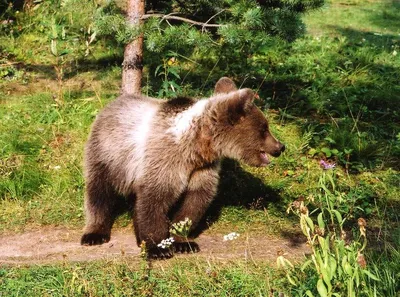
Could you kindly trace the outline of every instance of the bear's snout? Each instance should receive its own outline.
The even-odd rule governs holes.
[[[271,155],[275,157],[279,157],[280,156],[282,152],[284,152],[286,148],[285,145],[279,142],[277,146],[277,148]]]

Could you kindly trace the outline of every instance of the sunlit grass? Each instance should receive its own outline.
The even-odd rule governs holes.
[[[308,14],[304,19],[306,23],[308,30],[311,34],[319,36],[329,34],[335,36],[340,36],[343,30],[355,30],[361,32],[368,32],[377,36],[384,35],[398,35],[400,31],[400,18],[399,5],[396,1],[388,0],[377,1],[373,0],[346,0],[342,1],[328,0],[323,8],[316,12]]]
[[[23,268],[0,269],[0,275],[3,280],[0,284],[3,293],[9,296],[15,296],[23,292],[23,296],[139,296],[251,296],[257,295],[266,296],[274,291],[278,292],[282,291],[282,284],[276,277],[280,273],[265,263],[256,263],[239,261],[235,263],[221,263],[212,259],[207,261],[193,258],[189,259],[176,258],[166,262],[154,263],[151,272],[147,271],[146,264],[136,261],[124,260],[78,264],[68,264],[57,266],[50,266]]]

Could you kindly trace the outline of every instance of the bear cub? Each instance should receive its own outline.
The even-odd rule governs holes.
[[[199,251],[198,244],[175,235],[172,249],[163,249],[157,246],[162,240],[170,237],[169,231],[171,224],[190,218],[192,222],[192,230],[200,220],[215,196],[219,180],[220,160],[226,157],[242,161],[252,166],[265,166],[270,162],[269,155],[277,157],[285,150],[285,146],[275,139],[269,130],[268,122],[264,115],[253,103],[255,94],[249,89],[237,89],[232,80],[224,77],[217,82],[214,95],[208,99],[196,100],[189,98],[178,98],[167,101],[136,95],[119,97],[100,112],[95,121],[85,148],[84,161],[84,173],[86,185],[85,207],[86,217],[86,226],[81,241],[81,245],[92,245],[101,244],[109,241],[118,203],[125,197],[132,204],[134,229],[138,246],[145,242],[148,257],[161,259],[173,257],[173,252]]]

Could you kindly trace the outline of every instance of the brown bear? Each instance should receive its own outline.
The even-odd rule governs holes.
[[[249,89],[238,90],[231,79],[224,77],[217,82],[214,95],[210,98],[197,101],[190,98],[178,98],[167,101],[140,96],[121,96],[107,106],[96,118],[85,148],[84,172],[86,184],[85,208],[86,212],[86,226],[81,241],[81,245],[94,245],[109,242],[116,206],[122,197],[132,197],[134,229],[138,245],[145,241],[148,258],[170,258],[174,252],[200,251],[198,245],[175,236],[172,249],[164,249],[157,246],[162,240],[170,237],[169,230],[171,224],[190,218],[193,229],[200,220],[215,196],[219,180],[220,160],[226,157],[242,161],[252,166],[266,166],[270,161],[268,155],[279,156],[286,147],[275,139],[269,130],[268,122],[264,115],[253,103],[255,94]]]

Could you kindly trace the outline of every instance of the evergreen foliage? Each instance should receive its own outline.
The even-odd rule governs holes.
[[[242,45],[259,40],[262,37],[275,36],[292,41],[304,33],[304,26],[300,19],[300,15],[305,12],[323,6],[323,0],[284,0],[256,1],[252,0],[238,1],[227,0],[209,1],[205,0],[201,1],[192,0],[188,1],[174,0],[176,1],[150,1],[146,2],[147,13],[156,15],[163,14],[168,17],[157,17],[146,23],[143,29],[147,39],[152,41],[157,40],[157,45],[162,47],[171,46],[181,47],[186,45],[194,46],[193,37],[199,38],[196,31],[206,35],[210,42],[210,46],[228,44]],[[124,4],[119,1],[109,1],[107,5],[101,7],[97,16],[97,27],[100,33],[117,37],[118,41],[125,43],[136,36],[131,34],[129,30],[123,29],[124,20],[121,16]],[[183,21],[167,18],[172,15],[178,16],[205,24],[217,24],[221,26],[217,29],[199,25],[187,24]],[[151,41],[147,49],[151,51],[155,50]],[[176,32],[180,32],[180,38],[175,38]],[[120,36],[125,30],[126,36]],[[203,43],[202,37],[198,43]],[[170,27],[177,27],[175,30]]]
[[[146,18],[141,29],[145,38],[145,63],[151,74],[162,60],[171,56],[171,52],[175,53],[175,58],[179,57],[185,61],[196,61],[198,72],[194,69],[190,74],[197,77],[196,73],[207,72],[217,66],[215,73],[216,77],[223,71],[232,76],[242,76],[244,67],[247,75],[255,75],[254,69],[249,69],[247,59],[253,55],[261,52],[266,47],[271,47],[278,43],[295,40],[304,33],[305,27],[300,18],[301,14],[308,11],[323,6],[323,0],[274,0],[264,1],[246,0],[242,1],[222,0],[213,1],[209,0],[195,1],[173,0],[175,1],[147,1],[146,6]],[[123,45],[136,36],[138,29],[128,28],[124,23],[123,17],[124,3],[120,1],[111,1],[106,5],[100,8],[96,16],[96,27],[99,34],[110,36]],[[182,17],[188,21],[169,18],[176,16]],[[198,22],[198,24],[189,23],[189,20]],[[218,26],[209,28],[210,24]],[[185,69],[185,64],[180,66]],[[149,17],[152,13],[155,17]],[[161,86],[153,86],[157,89]]]

